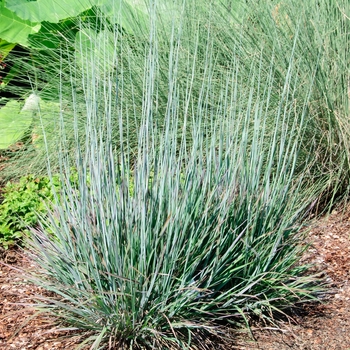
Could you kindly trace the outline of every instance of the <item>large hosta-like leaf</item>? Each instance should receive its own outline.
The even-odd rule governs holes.
[[[7,42],[6,40],[0,39],[0,62],[8,55],[15,46],[17,44]]]
[[[12,11],[4,6],[4,2],[0,0],[0,38],[10,43],[18,43],[24,46],[28,46],[28,35],[36,33],[40,30],[41,24],[34,21],[24,20],[19,17]]]
[[[132,31],[129,22],[131,20],[135,20],[135,18],[131,19],[126,10],[128,7],[133,9],[137,20],[144,20],[147,12],[147,7],[142,0],[117,0],[113,1],[109,0],[81,0],[77,1],[67,0],[38,0],[26,2],[22,0],[4,0],[7,8],[15,13],[22,19],[34,22],[40,22],[45,21],[53,23],[58,23],[60,20],[76,16],[94,6],[101,6],[102,11],[113,21],[118,23],[126,30]]]
[[[135,27],[139,30],[145,30],[149,21],[148,10],[145,2],[141,0],[119,0],[116,5],[112,2],[107,0],[102,2],[100,7],[102,11],[108,18],[112,22],[117,23],[127,32],[135,34]]]
[[[21,104],[16,101],[9,101],[4,107],[0,108],[0,149],[5,149],[12,145],[21,139],[29,128],[32,122],[32,111],[21,111]]]
[[[39,22],[46,21],[56,23],[62,19],[76,16],[84,11],[89,9],[95,5],[99,5],[105,2],[107,0],[81,0],[77,1],[67,0],[39,0],[26,2],[22,0],[5,0],[6,7],[10,10],[16,13],[16,15],[23,19],[33,22]]]

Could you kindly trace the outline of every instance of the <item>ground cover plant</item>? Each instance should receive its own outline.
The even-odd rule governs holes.
[[[23,244],[23,237],[30,234],[30,228],[37,227],[40,216],[43,221],[52,206],[55,196],[59,194],[61,186],[59,175],[54,175],[50,177],[46,176],[40,176],[28,175],[20,178],[19,182],[7,182],[4,186],[1,192],[0,205],[0,245],[6,249],[14,246]],[[72,186],[75,186],[77,179],[77,174],[75,169],[71,169],[69,180]]]
[[[59,68],[51,80],[59,94],[50,98],[59,105],[55,121],[55,138],[46,124],[49,116],[39,106],[35,112],[43,129],[40,134],[41,146],[34,151],[46,155],[49,177],[59,170],[62,186],[53,201],[55,208],[32,234],[30,255],[38,264],[37,272],[27,278],[55,294],[52,298],[38,300],[37,308],[58,316],[64,327],[81,334],[82,345],[88,343],[94,348],[205,348],[203,336],[227,337],[226,325],[248,320],[252,314],[272,322],[274,315],[297,303],[313,300],[321,288],[298,261],[306,246],[301,233],[302,221],[334,179],[346,187],[347,155],[338,152],[339,144],[345,145],[348,139],[339,126],[348,105],[344,87],[347,58],[339,54],[337,64],[341,78],[331,85],[338,90],[325,101],[322,93],[322,77],[333,74],[326,69],[335,51],[328,55],[309,32],[301,28],[311,8],[301,11],[296,2],[288,9],[273,3],[246,8],[241,2],[237,8],[199,2],[178,2],[173,17],[151,0],[147,26],[128,8],[132,36],[111,23],[102,13],[94,25],[78,20],[78,31],[73,42],[67,37],[67,49],[61,48]],[[343,18],[342,6],[332,8],[342,20],[339,31],[332,31],[340,48],[346,40],[348,22]],[[75,185],[69,181],[72,165],[78,171]],[[326,15],[329,7],[318,4],[319,14]],[[306,40],[311,47],[306,56],[302,49]],[[329,29],[316,25],[316,29],[325,36]]]
[[[53,184],[48,177],[37,177],[33,176],[22,177],[18,183],[14,183],[8,182],[5,186],[1,194],[0,213],[0,245],[7,249],[10,246],[12,246],[21,241],[25,233],[29,233],[28,229],[37,225],[39,219],[37,215],[44,215],[47,211],[50,204],[54,198],[52,191],[52,187],[55,183],[57,187],[58,185],[56,180]]]

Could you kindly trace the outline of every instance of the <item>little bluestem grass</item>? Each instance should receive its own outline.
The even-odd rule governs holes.
[[[241,63],[238,55],[223,67],[217,59],[210,28],[205,41],[196,37],[193,56],[181,55],[187,38],[186,25],[177,23],[168,33],[169,48],[166,71],[162,71],[164,57],[158,31],[159,19],[151,7],[149,37],[145,44],[142,74],[132,75],[118,58],[118,50],[123,43],[123,36],[117,31],[106,31],[96,42],[89,29],[82,26],[75,55],[70,59],[72,79],[60,82],[71,88],[71,95],[60,94],[61,104],[71,108],[61,108],[59,158],[62,187],[56,198],[55,208],[37,230],[32,231],[31,255],[38,265],[38,271],[29,277],[33,282],[54,293],[52,297],[38,299],[37,307],[58,317],[67,328],[80,334],[85,330],[81,345],[89,343],[92,349],[146,348],[151,349],[205,347],[201,335],[228,336],[225,324],[247,321],[252,314],[271,321],[274,315],[297,303],[312,300],[320,289],[315,283],[318,278],[305,274],[308,267],[297,263],[306,247],[301,238],[301,219],[319,189],[306,185],[302,174],[295,175],[308,109],[308,93],[299,109],[294,108],[298,72],[295,68],[293,47],[288,58],[288,67],[281,90],[277,94],[273,89],[276,79],[272,68],[263,72],[260,64],[252,62],[250,73],[243,78],[240,74]],[[74,148],[65,136],[70,112],[74,121]],[[74,185],[69,181],[72,162],[79,178]],[[142,99],[136,98],[131,87],[142,86]],[[185,80],[179,81],[180,71],[188,71]],[[92,42],[82,40],[85,34]],[[85,118],[81,129],[81,114]]]

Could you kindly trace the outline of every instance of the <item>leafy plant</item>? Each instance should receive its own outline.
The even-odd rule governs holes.
[[[32,115],[28,115],[27,113],[20,113],[20,104],[16,101],[9,101],[5,106],[0,109],[0,149],[5,149],[12,145],[17,141],[21,139],[29,128],[32,123]]]
[[[58,177],[52,177],[51,179],[47,177],[36,177],[33,175],[28,175],[20,179],[19,183],[7,183],[2,193],[3,198],[0,207],[0,244],[6,248],[14,244],[22,241],[24,235],[29,233],[29,227],[35,227],[38,223],[38,216],[46,214],[50,205],[54,198],[52,191],[52,186],[59,187]]]
[[[5,83],[2,81],[3,77],[3,71],[4,71],[6,67],[6,63],[3,62],[6,57],[11,51],[15,46],[15,44],[8,43],[7,41],[0,39],[0,75],[1,73],[0,80],[0,86],[1,86]]]
[[[0,0],[0,22],[1,20],[0,38],[10,43],[19,43],[23,45],[28,45],[28,36],[39,31],[40,29],[40,23],[28,21],[20,18],[12,11],[6,7],[5,0]]]

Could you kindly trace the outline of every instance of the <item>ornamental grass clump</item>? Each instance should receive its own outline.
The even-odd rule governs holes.
[[[294,51],[290,52],[288,69],[282,89],[278,93],[273,89],[275,81],[272,68],[266,76],[259,64],[252,63],[250,74],[241,77],[239,56],[222,66],[216,59],[210,28],[203,42],[197,35],[192,53],[181,54],[186,47],[185,27],[174,27],[169,32],[169,50],[165,56],[158,34],[158,19],[152,9],[148,42],[144,43],[144,58],[142,75],[127,71],[117,57],[124,38],[117,29],[105,31],[101,39],[88,43],[78,39],[77,50],[69,60],[72,80],[61,79],[62,91],[70,90],[72,95],[61,94],[60,142],[58,149],[62,187],[56,198],[55,208],[37,230],[32,231],[31,254],[39,269],[29,277],[32,281],[53,293],[51,297],[39,298],[36,306],[60,319],[65,330],[69,329],[81,336],[81,345],[88,344],[94,349],[166,349],[205,348],[210,346],[201,340],[212,334],[216,339],[228,337],[227,325],[249,320],[252,314],[272,321],[274,316],[297,303],[312,300],[319,289],[315,284],[316,277],[305,274],[308,267],[297,263],[306,246],[301,240],[301,220],[317,191],[299,174],[295,175],[300,147],[303,139],[308,95],[298,109],[294,104],[298,73],[294,68]],[[132,87],[141,85],[143,89],[142,99],[128,100],[133,93]],[[77,172],[77,181],[73,184],[69,181],[72,164]],[[73,123],[74,141],[64,137]],[[90,29],[81,27],[82,34],[92,38]],[[185,81],[180,81],[178,73],[188,71]],[[160,70],[166,56],[167,63],[166,71]]]
[[[229,55],[232,42],[238,43],[238,51],[243,65],[242,70],[250,71],[251,63],[257,53],[263,48],[260,59],[264,71],[269,68],[272,56],[274,60],[273,69],[275,80],[275,89],[282,88],[289,65],[290,50],[294,46],[295,69],[301,77],[297,82],[295,96],[296,106],[307,94],[312,84],[312,89],[308,104],[308,122],[304,129],[305,137],[300,150],[300,158],[308,161],[308,173],[314,183],[318,182],[320,187],[319,209],[329,208],[341,197],[346,198],[349,190],[349,136],[350,76],[349,64],[350,2],[346,0],[311,1],[290,0],[259,2],[248,0],[246,4],[247,8],[243,16],[241,30],[244,34],[231,34],[225,31],[219,31],[224,34],[218,38],[223,54]],[[221,17],[216,22],[218,26],[229,26],[233,16],[227,16],[223,10]]]

